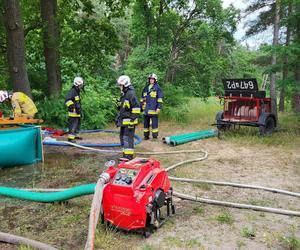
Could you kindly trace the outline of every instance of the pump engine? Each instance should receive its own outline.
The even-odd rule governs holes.
[[[167,172],[160,167],[160,162],[154,159],[136,158],[130,161],[123,161],[116,167],[110,166],[106,171],[110,176],[110,180],[103,190],[103,195],[101,213],[102,223],[106,222],[122,229],[129,230],[136,230],[142,232],[147,238],[152,233],[154,229],[159,228],[166,220],[170,215],[175,213],[175,208],[172,197],[172,190]]]

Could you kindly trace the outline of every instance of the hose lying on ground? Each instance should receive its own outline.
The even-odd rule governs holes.
[[[204,198],[200,198],[196,196],[192,196],[176,192],[173,192],[173,195],[181,199],[187,200],[204,203],[214,205],[225,206],[234,208],[249,209],[253,210],[258,211],[273,213],[291,216],[300,216],[300,212],[296,211],[289,210],[279,209],[268,207],[267,207],[252,205],[238,203],[234,203],[222,201],[208,199]]]
[[[193,201],[205,203],[214,205],[218,205],[227,206],[235,208],[251,209],[257,211],[269,212],[274,213],[293,216],[300,216],[300,212],[296,211],[287,210],[268,207],[257,206],[237,203],[233,203],[222,201],[213,200],[201,198],[195,196],[191,196],[180,193],[174,192],[174,196],[179,197],[177,198]],[[102,194],[103,186],[99,186],[95,188],[95,184],[89,184],[91,189],[96,192],[95,193],[91,209],[90,218],[88,238],[85,249],[93,249],[94,236],[99,215],[100,211],[99,204],[99,200],[102,200]],[[182,150],[180,151],[156,152],[137,152],[137,154],[144,155],[157,155],[168,154],[191,153],[202,153],[205,155],[200,157],[193,159],[183,161],[172,165],[166,168],[166,172],[172,170],[181,165],[194,162],[201,161],[207,158],[208,154],[205,150]],[[236,186],[234,187],[252,188],[275,192],[293,196],[300,197],[300,194],[291,192],[285,190],[275,189],[264,187],[248,185],[233,183],[218,182],[214,182],[210,181],[210,184],[223,185]],[[106,150],[91,148],[75,144],[70,142],[66,142],[67,144],[83,149],[97,152],[114,153],[119,153],[119,150]],[[170,179],[176,181],[199,182],[204,182],[201,180],[195,180],[182,178],[170,177]],[[1,187],[0,189],[0,196],[1,194]]]
[[[101,175],[97,182],[95,189],[95,193],[94,194],[89,218],[88,235],[87,240],[85,246],[85,250],[93,250],[94,248],[94,241],[96,229],[100,214],[102,202],[103,192],[104,187],[105,183],[109,181],[109,174],[106,178]]]
[[[87,185],[83,185],[67,189],[61,190],[58,192],[49,192],[47,189],[47,192],[34,192],[26,190],[19,189],[7,187],[0,187],[0,195],[15,198],[32,201],[39,202],[46,202],[46,203],[58,201],[62,201],[74,198],[79,196],[88,195],[94,193],[95,185],[96,184],[85,184]]]
[[[300,193],[292,192],[284,190],[274,188],[270,188],[262,186],[252,185],[238,183],[224,182],[214,181],[200,180],[184,178],[179,178],[170,176],[169,179],[175,181],[193,183],[203,183],[215,185],[228,186],[236,187],[241,188],[245,188],[262,190],[271,192],[278,193],[286,195],[298,197],[300,198]]]
[[[36,249],[43,250],[57,250],[57,249],[44,243],[37,241],[14,235],[6,233],[0,232],[0,242],[4,242],[16,245],[27,245],[32,247]]]
[[[43,145],[54,146],[69,146],[72,144],[70,144],[66,141],[58,141],[54,138],[50,137],[46,137],[43,141]],[[81,143],[75,145],[79,145],[87,147],[119,147],[122,145],[119,143]],[[105,130],[100,129],[96,130],[81,130],[80,133],[91,133],[100,132],[115,133],[119,133],[119,131],[111,130]],[[136,139],[134,143],[136,145],[141,143],[142,141],[142,140],[139,136],[135,134],[134,137]]]

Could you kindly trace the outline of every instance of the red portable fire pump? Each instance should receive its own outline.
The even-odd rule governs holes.
[[[175,214],[175,207],[172,200],[172,191],[166,170],[160,168],[160,162],[154,159],[136,158],[128,162],[123,161],[116,167],[110,166],[106,171],[110,176],[110,180],[103,190],[103,195],[101,213],[102,223],[106,222],[115,226],[118,228],[128,230],[136,230],[142,232],[147,238],[153,230],[161,226],[171,214]]]

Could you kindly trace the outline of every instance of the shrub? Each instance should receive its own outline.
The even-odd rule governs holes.
[[[184,89],[182,87],[178,87],[170,84],[165,84],[163,87],[164,96],[163,111],[162,116],[167,119],[174,120],[178,122],[184,122],[186,118],[188,111],[188,106],[187,104],[188,98],[185,93]]]
[[[104,83],[99,84],[93,83],[93,79],[89,79],[89,84],[81,95],[82,111],[82,129],[90,129],[101,128],[114,119],[117,110],[115,105],[117,97],[113,94],[108,85]],[[44,119],[45,123],[49,126],[63,128],[67,126],[68,120],[67,109],[65,105],[65,96],[70,89],[70,85],[64,85],[62,93],[58,98],[50,98],[46,97],[40,101],[36,102],[39,112],[38,113],[38,117]]]

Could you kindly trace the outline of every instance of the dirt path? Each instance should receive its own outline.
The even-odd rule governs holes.
[[[182,249],[187,248],[200,249],[291,249],[295,246],[300,247],[300,218],[272,214],[245,210],[197,204],[178,200],[177,205],[177,214],[166,226],[162,228],[150,238],[146,240],[145,246],[151,249]],[[261,145],[248,145],[244,146],[239,143],[234,143],[229,140],[219,140],[217,137],[193,142],[171,149],[176,150],[185,149],[206,149],[209,153],[209,157],[205,161],[192,164],[173,171],[170,175],[191,178],[233,182],[265,186],[300,192],[300,150],[296,148],[276,147]],[[176,191],[184,192],[206,198],[280,208],[300,211],[300,199],[261,191],[206,185],[193,185],[178,183],[172,184]],[[166,150],[171,148],[167,146],[150,141],[141,145],[144,149],[155,150]],[[174,159],[162,159],[163,164],[168,164],[177,160],[196,157],[188,154],[188,156],[178,156]],[[185,131],[189,131],[188,127]]]

